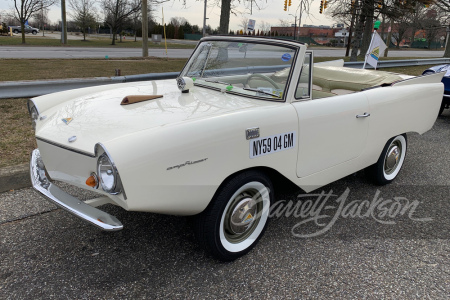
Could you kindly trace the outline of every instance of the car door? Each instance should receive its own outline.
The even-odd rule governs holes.
[[[296,90],[296,101],[291,104],[296,108],[299,121],[299,125],[297,173],[297,177],[305,177],[357,158],[364,150],[366,143],[369,125],[369,104],[364,92],[360,92],[317,99],[313,99],[312,82],[312,53],[307,53],[298,85],[303,87]],[[305,83],[309,84],[308,93],[305,87]]]

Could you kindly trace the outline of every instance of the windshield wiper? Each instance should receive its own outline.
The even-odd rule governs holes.
[[[243,88],[243,90],[245,90],[257,92],[272,96],[275,97],[280,98],[282,97],[275,94],[264,91],[258,89],[250,88]]]
[[[231,85],[231,84],[224,82],[216,80],[205,80],[203,81],[214,83],[218,83],[226,85]]]

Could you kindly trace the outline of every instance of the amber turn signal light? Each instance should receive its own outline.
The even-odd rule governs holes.
[[[91,176],[87,178],[86,182],[86,186],[87,185],[94,188],[98,188],[98,179],[95,173],[91,173]]]

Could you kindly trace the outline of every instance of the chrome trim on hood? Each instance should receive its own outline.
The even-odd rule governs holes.
[[[83,151],[75,149],[62,145],[58,143],[53,142],[39,137],[36,137],[36,139],[41,141],[66,150],[70,151],[87,156],[95,158],[96,156],[97,155],[93,154]]]

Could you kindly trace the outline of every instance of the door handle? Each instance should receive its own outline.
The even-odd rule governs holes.
[[[370,116],[370,114],[365,112],[364,114],[360,115],[356,115],[356,118],[365,118]]]

